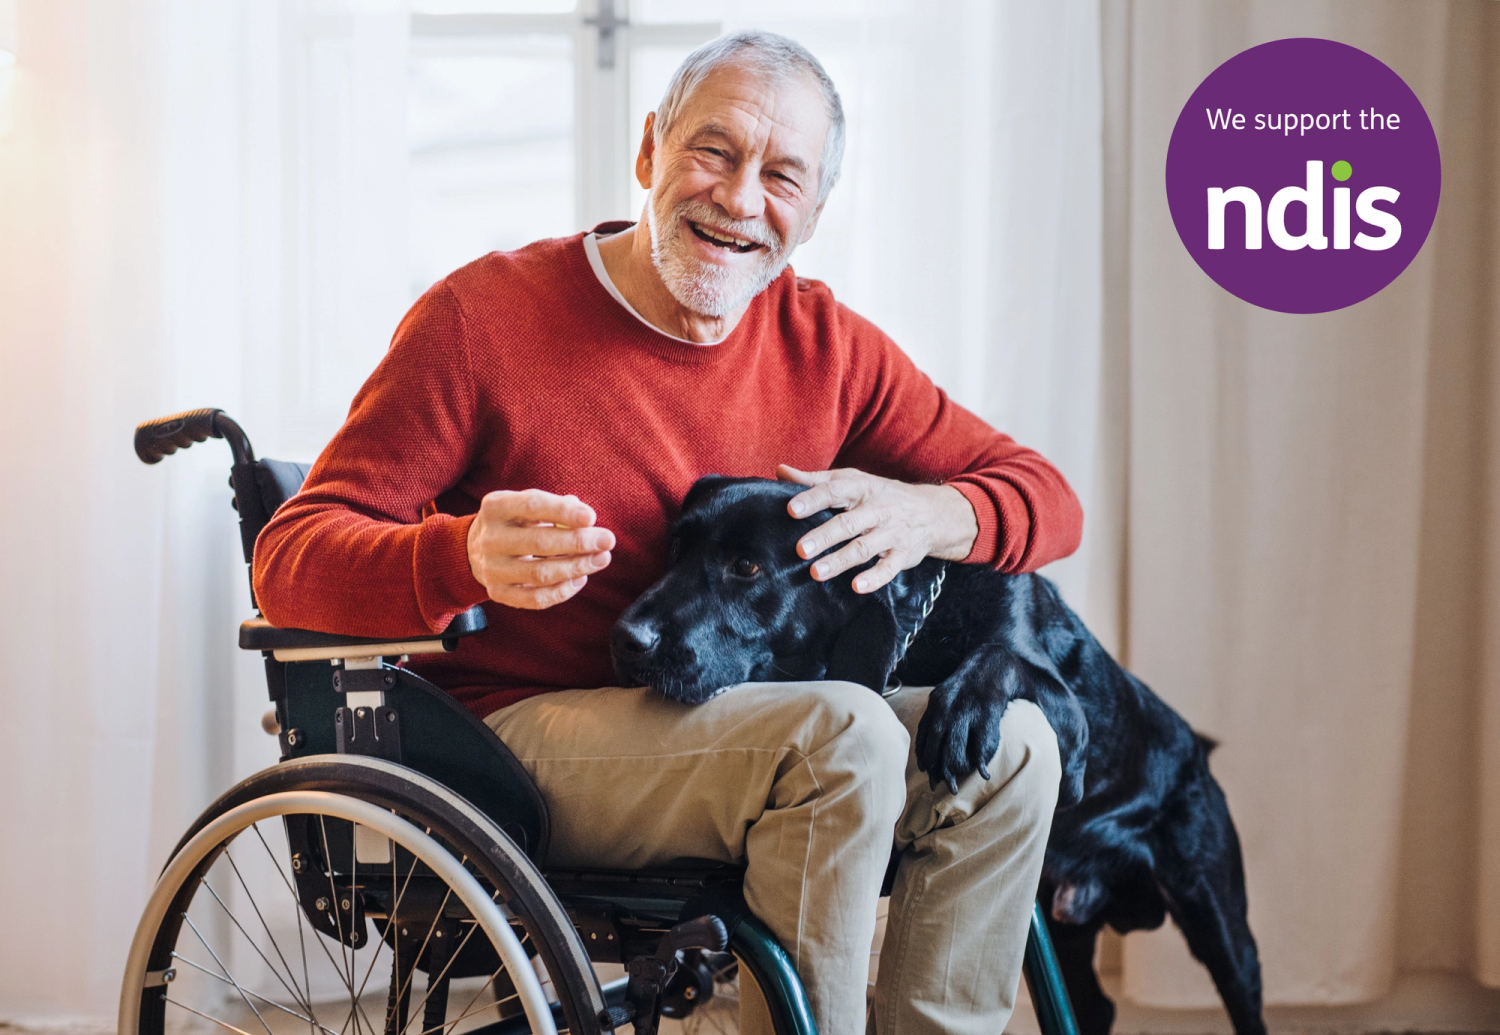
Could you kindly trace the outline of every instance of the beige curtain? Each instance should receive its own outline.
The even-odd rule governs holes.
[[[1267,1004],[1348,1004],[1380,999],[1442,971],[1449,977],[1420,987],[1462,991],[1491,1029],[1500,1019],[1500,998],[1476,985],[1500,986],[1500,189],[1500,3],[1317,2],[1105,3],[1105,217],[1104,419],[1093,537],[1118,543],[1121,650],[1133,669],[1222,746],[1212,758],[1244,842],[1253,923],[1262,953]],[[1435,121],[1444,160],[1444,191],[1435,229],[1415,263],[1383,293],[1338,313],[1297,317],[1259,310],[1228,295],[1199,271],[1175,235],[1162,182],[1167,140],[1185,98],[1216,65],[1250,46],[1291,35],[1333,38],[1369,51],[1405,77]],[[1125,939],[1122,984],[1130,1001],[1161,1007],[1212,1007],[1218,1000],[1172,929]],[[1447,1007],[1434,999],[1428,1009],[1372,1022],[1432,1028]]]

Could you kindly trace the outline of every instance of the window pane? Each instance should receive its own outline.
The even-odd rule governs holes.
[[[538,239],[575,232],[574,80],[572,39],[558,34],[519,34],[470,39],[419,38],[413,41],[408,116],[411,157],[411,290],[413,298],[450,271],[492,250],[508,250]]]
[[[717,20],[723,17],[724,9],[734,5],[726,0],[630,0],[630,16],[633,21],[648,23],[695,22]]]
[[[873,5],[867,0],[630,0],[630,19],[643,23],[731,21],[738,27],[759,27],[786,32],[785,26],[771,29],[771,21],[822,19],[854,19],[867,14]],[[912,1],[896,3],[898,8]],[[884,6],[891,6],[888,0]]]
[[[630,184],[630,218],[637,218],[641,214],[646,194],[633,175],[634,163],[646,115],[656,109],[671,77],[686,56],[696,48],[693,44],[636,46],[632,51],[630,64],[629,131],[627,135],[629,160],[629,167],[622,171]]]
[[[477,13],[534,14],[571,13],[577,8],[577,0],[412,0],[411,9],[414,13],[427,14],[466,14]]]

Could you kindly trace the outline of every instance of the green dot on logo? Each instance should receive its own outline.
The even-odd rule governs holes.
[[[1331,174],[1334,179],[1340,181],[1347,181],[1352,175],[1352,165],[1347,161],[1341,160],[1334,163],[1331,168]]]

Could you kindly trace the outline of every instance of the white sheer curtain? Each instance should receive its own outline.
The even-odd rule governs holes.
[[[132,76],[127,51],[159,55],[156,24],[119,11],[84,25],[64,11],[54,24],[39,26],[22,11],[21,36],[34,60],[14,70],[6,135],[0,139],[0,365],[8,399],[0,411],[8,505],[0,538],[0,629],[7,665],[5,709],[14,736],[0,763],[0,828],[5,832],[0,867],[8,931],[0,947],[0,998],[18,1014],[68,1012],[83,991],[99,1003],[117,978],[122,911],[111,900],[134,898],[151,865],[143,852],[143,793],[151,789],[156,673],[153,663],[162,508],[159,496],[132,482],[119,458],[129,445],[109,429],[124,422],[125,393],[146,394],[160,369],[160,281],[146,230],[160,214],[153,167],[120,142],[153,132],[146,110],[158,85],[152,75]],[[82,94],[86,74],[112,80],[116,89],[86,99]],[[82,47],[97,55],[87,72],[76,59]],[[108,139],[90,125],[108,124]],[[139,660],[117,668],[114,658]]]
[[[275,744],[257,728],[267,702],[259,660],[234,649],[234,628],[250,607],[226,483],[228,452],[213,440],[151,469],[136,461],[129,442],[136,422],[191,406],[218,405],[243,421],[263,454],[312,456],[337,426],[355,388],[378,360],[407,301],[404,206],[406,18],[404,4],[170,0],[20,0],[17,62],[0,134],[0,369],[8,393],[0,414],[0,461],[12,503],[0,517],[0,648],[8,662],[3,697],[13,736],[0,761],[0,893],[7,924],[0,946],[0,1021],[111,1031],[125,949],[154,876],[191,818],[236,779],[276,761]]]

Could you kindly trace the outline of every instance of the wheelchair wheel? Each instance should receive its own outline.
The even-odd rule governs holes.
[[[178,844],[151,896],[130,950],[120,1008],[119,1032],[162,1035],[166,1032],[225,1030],[251,1035],[372,1033],[456,1034],[484,1027],[486,1032],[599,1033],[605,1004],[582,943],[562,907],[530,860],[494,823],[452,792],[413,770],[369,757],[313,756],[266,770],[235,787],[206,811]]]

